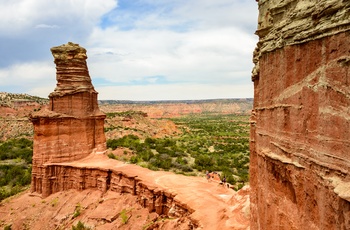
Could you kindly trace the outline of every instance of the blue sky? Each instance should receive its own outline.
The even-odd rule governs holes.
[[[100,99],[131,100],[174,100],[197,99],[236,98],[253,97],[253,86],[250,78],[252,65],[252,54],[258,38],[255,34],[258,13],[256,1],[252,0],[105,0],[98,1],[94,0],[0,0],[0,50],[1,54],[0,65],[0,91],[29,94],[44,97],[54,90],[56,83],[54,62],[49,48],[70,42],[79,44],[87,49],[89,73]]]

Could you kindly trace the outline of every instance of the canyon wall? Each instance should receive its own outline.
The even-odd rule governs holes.
[[[346,0],[258,0],[259,16],[257,34],[259,39],[253,60],[255,64],[252,77],[254,84],[254,106],[251,118],[251,161],[250,165],[251,205],[251,229],[350,229],[350,125],[350,1]]]
[[[45,190],[46,185],[42,183],[45,174],[45,164],[54,163],[68,162],[81,159],[87,156],[93,152],[102,153],[106,150],[106,141],[104,133],[104,123],[105,115],[99,110],[97,100],[97,94],[91,82],[86,63],[86,50],[78,45],[73,43],[69,43],[61,46],[51,48],[57,72],[56,73],[57,85],[54,91],[49,96],[50,103],[47,109],[43,109],[32,114],[30,118],[34,126],[33,166],[32,171],[32,191],[42,193],[49,195]]]

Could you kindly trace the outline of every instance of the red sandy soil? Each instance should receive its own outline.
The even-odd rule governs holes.
[[[72,225],[80,221],[94,229],[192,229],[187,218],[179,219],[175,221],[162,219],[155,213],[148,213],[148,210],[137,204],[136,197],[130,194],[121,194],[109,191],[104,194],[97,190],[87,190],[81,191],[69,190],[53,194],[43,200],[38,194],[32,194],[28,191],[4,201],[0,205],[0,228],[12,224],[12,229],[71,229]],[[145,184],[175,195],[174,199],[185,206],[194,211],[189,217],[192,221],[198,223],[197,229],[249,229],[249,187],[243,188],[238,193],[233,190],[223,186],[216,180],[209,181],[204,177],[194,177],[179,175],[170,172],[154,171],[134,165],[110,159],[102,154],[92,154],[86,158],[79,161],[63,164],[79,167],[108,168],[121,172],[129,176],[136,176]],[[120,217],[120,212],[124,209],[128,210],[129,219],[127,223],[123,223]],[[73,214],[77,206],[81,207],[81,214],[74,218]]]

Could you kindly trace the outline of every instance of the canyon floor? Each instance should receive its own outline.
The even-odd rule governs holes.
[[[153,171],[134,165],[110,159],[102,154],[91,154],[87,158],[67,164],[76,167],[88,167],[107,168],[119,171],[128,176],[135,176],[148,186],[172,194],[175,200],[192,211],[190,215],[171,218],[158,215],[154,212],[149,213],[147,209],[140,206],[137,202],[137,197],[127,193],[118,193],[110,191],[103,193],[97,190],[90,189],[81,191],[71,190],[55,193],[44,199],[37,194],[27,191],[3,201],[0,206],[0,227],[11,226],[11,229],[72,229],[79,221],[92,229],[249,229],[249,188],[245,187],[238,192],[221,185],[218,180],[207,181],[205,177],[195,177],[185,176],[163,171]]]

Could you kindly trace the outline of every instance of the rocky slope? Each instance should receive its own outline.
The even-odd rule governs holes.
[[[350,1],[310,0],[259,0],[259,23],[257,33],[260,39],[254,54],[255,66],[252,77],[255,89],[253,114],[251,120],[251,144],[250,173],[251,197],[251,229],[350,229],[350,188],[349,160],[350,146],[350,84],[350,47]]]
[[[33,135],[33,128],[28,118],[30,113],[35,110],[39,110],[45,107],[48,103],[48,99],[41,98],[25,94],[17,94],[2,92],[0,92],[0,140],[4,141],[11,138],[16,138],[25,137],[31,139]]]
[[[105,134],[107,139],[117,139],[127,135],[135,135],[142,139],[146,139],[147,137],[156,138],[162,138],[171,136],[175,136],[181,133],[181,132],[175,124],[175,123],[169,120],[165,119],[153,119],[149,118],[146,114],[142,112],[132,111],[127,111],[125,112],[108,114],[105,123]]]

